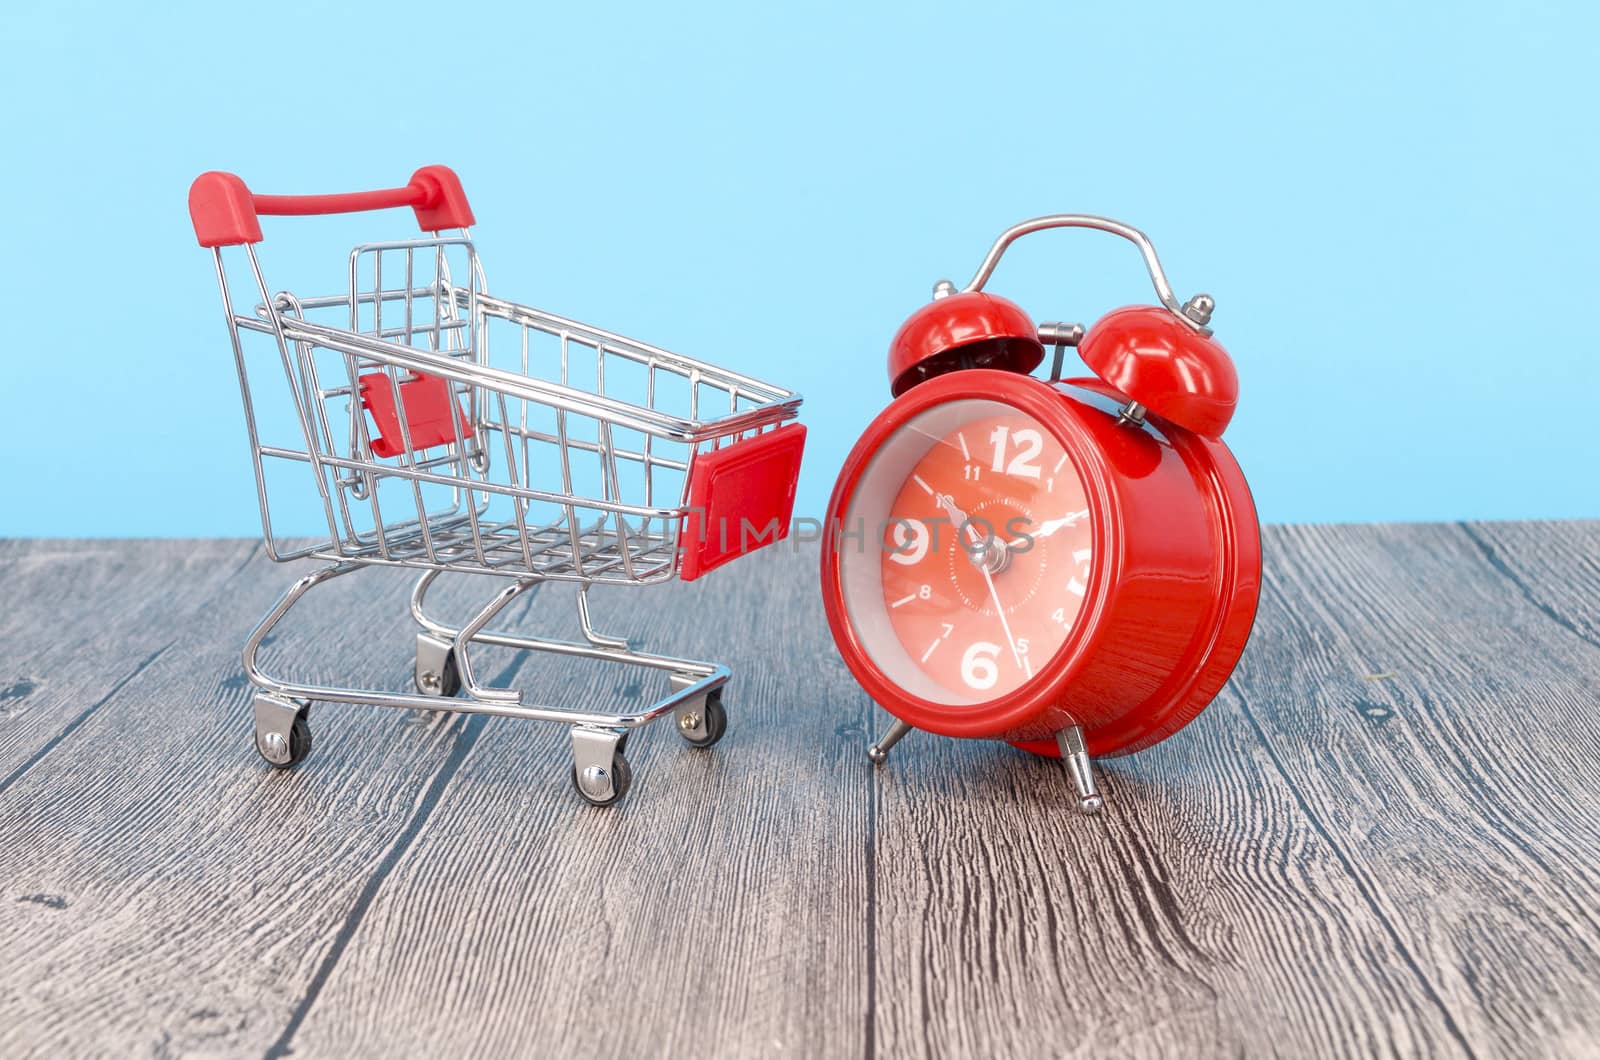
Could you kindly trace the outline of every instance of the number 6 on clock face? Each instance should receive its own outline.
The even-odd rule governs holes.
[[[970,689],[984,691],[992,689],[998,681],[999,672],[994,662],[1002,649],[997,645],[978,640],[968,647],[961,660],[961,680]]]

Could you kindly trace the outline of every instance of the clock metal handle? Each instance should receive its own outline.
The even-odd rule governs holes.
[[[1034,232],[1056,228],[1088,228],[1119,236],[1132,242],[1140,251],[1159,299],[1163,305],[1187,324],[1199,330],[1205,330],[1213,303],[1208,295],[1197,295],[1187,303],[1180,303],[1167,279],[1153,244],[1141,230],[1119,221],[1095,215],[1075,214],[1056,214],[1038,217],[1018,223],[1001,234],[992,246],[972,279],[962,291],[968,292],[981,291],[993,273],[1005,251],[1016,239]]]

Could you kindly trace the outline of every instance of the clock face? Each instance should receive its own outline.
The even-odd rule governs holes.
[[[1037,674],[1064,643],[1077,620],[1086,593],[1093,554],[1093,534],[1083,485],[1061,442],[1035,418],[998,401],[970,399],[941,404],[912,418],[886,441],[861,475],[842,530],[840,568],[847,612],[862,646],[881,671],[898,686],[929,701],[952,705],[988,703],[1018,689]]]

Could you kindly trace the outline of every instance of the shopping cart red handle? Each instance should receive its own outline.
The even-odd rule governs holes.
[[[446,166],[434,165],[419,168],[404,187],[353,193],[314,195],[257,195],[235,174],[219,171],[204,172],[192,183],[189,195],[189,210],[199,244],[207,248],[259,242],[263,238],[258,218],[261,214],[302,216],[363,211],[412,206],[421,230],[432,232],[469,227],[476,223],[457,175]]]

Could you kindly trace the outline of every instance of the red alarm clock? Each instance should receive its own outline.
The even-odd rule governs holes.
[[[1066,761],[1083,813],[1102,807],[1089,759],[1135,752],[1174,734],[1212,701],[1238,662],[1253,624],[1260,586],[1259,527],[1251,496],[1237,462],[1221,440],[1237,402],[1234,364],[1208,328],[1214,301],[1202,293],[1180,305],[1145,234],[1125,224],[1089,215],[1054,215],[1026,221],[1002,233],[964,290],[944,280],[894,336],[888,360],[893,402],[873,421],[845,461],[830,501],[820,572],[827,619],[843,660],[870,696],[897,719],[868,753],[878,763],[911,728],[953,737],[996,739]],[[1058,226],[1092,228],[1127,238],[1140,249],[1161,304],[1116,309],[1091,326],[1034,323],[1020,306],[983,289],[1006,248],[1021,235]],[[1071,345],[1097,378],[1061,380],[1063,353]],[[1033,377],[1049,345],[1055,351],[1049,380]]]

